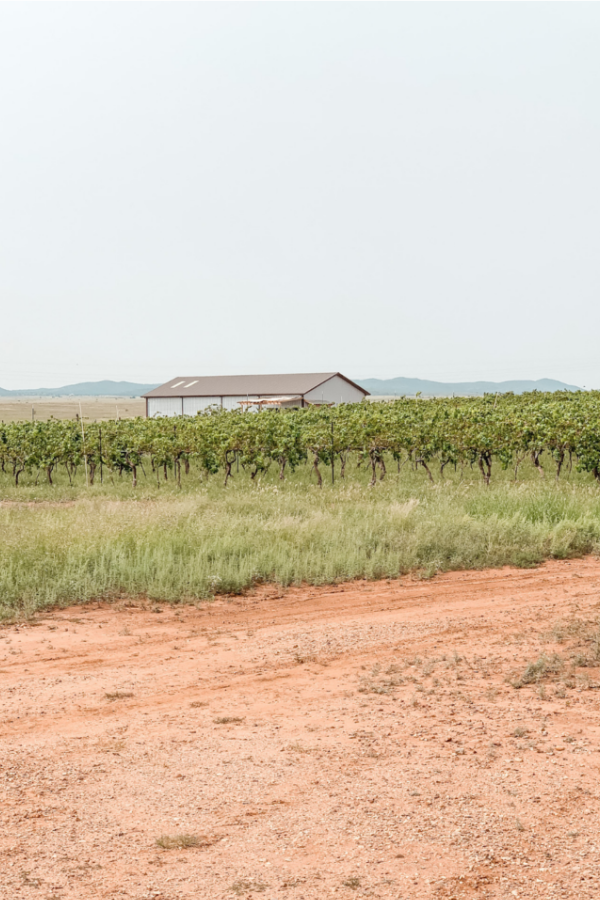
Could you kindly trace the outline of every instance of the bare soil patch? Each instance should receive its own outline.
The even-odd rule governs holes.
[[[1,724],[0,765],[0,894],[1,898],[176,900],[183,898],[401,898],[595,898],[599,896],[600,653],[597,640],[600,611],[600,561],[551,562],[536,570],[455,573],[424,582],[409,580],[280,591],[267,587],[250,596],[193,607],[116,605],[72,608],[0,630]]]

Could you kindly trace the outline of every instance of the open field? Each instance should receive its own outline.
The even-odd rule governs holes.
[[[107,397],[94,397],[86,396],[81,398],[69,397],[56,397],[0,398],[0,421],[8,422],[19,421],[32,421],[32,416],[37,421],[45,421],[53,417],[59,419],[73,419],[79,412],[79,402],[81,402],[83,416],[93,421],[102,421],[117,418],[129,418],[145,415],[145,401],[139,398]],[[395,396],[375,396],[366,398],[372,402],[395,400]]]
[[[80,412],[80,404],[84,420],[101,421],[118,418],[129,418],[145,415],[145,401],[139,398],[109,397],[95,397],[85,396],[80,398],[76,397],[54,397],[0,398],[0,422],[33,421],[45,421],[51,418],[62,419],[74,419]]]
[[[282,484],[272,470],[256,482],[234,473],[226,489],[220,476],[203,477],[194,469],[179,488],[172,477],[166,482],[149,474],[135,490],[128,479],[115,477],[86,488],[81,468],[71,487],[64,472],[57,475],[55,486],[34,484],[33,476],[16,488],[7,473],[0,482],[0,617],[27,616],[44,607],[125,595],[150,597],[172,602],[195,601],[221,593],[240,593],[263,581],[281,584],[333,584],[358,578],[379,579],[415,571],[426,577],[437,572],[511,564],[529,567],[550,558],[567,558],[597,552],[600,547],[600,488],[576,472],[558,484],[523,465],[518,484],[503,472],[491,486],[483,485],[475,472],[449,473],[444,481],[431,484],[424,474],[407,468],[368,488],[369,472],[353,470],[352,480],[316,487],[309,466],[302,466]]]
[[[79,413],[80,401],[84,418],[93,421],[103,421],[119,418],[132,418],[145,415],[145,400],[139,398],[109,397],[101,396],[95,397],[85,396],[80,398],[76,397],[33,397],[21,398],[0,397],[0,422],[31,421],[33,416],[35,421],[45,421],[51,418],[62,419],[74,419]],[[394,396],[375,396],[367,398],[373,402],[395,400]]]
[[[429,582],[410,580],[283,591],[264,587],[245,597],[184,608],[147,603],[91,604],[0,629],[0,666],[3,678],[1,761],[0,894],[1,898],[175,900],[382,898],[401,900],[596,898],[600,892],[598,831],[600,750],[598,617],[600,613],[600,562],[590,559],[549,563],[536,570],[504,570],[443,575]]]

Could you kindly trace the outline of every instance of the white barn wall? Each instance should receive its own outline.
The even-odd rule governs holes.
[[[182,397],[174,397],[164,398],[152,397],[148,399],[148,417],[161,416],[176,416],[182,414]]]
[[[364,398],[363,392],[353,386],[337,375],[336,375],[306,394],[304,399],[310,402],[342,403],[359,402]]]
[[[242,408],[240,405],[240,401],[247,401],[247,395],[239,396],[224,396],[222,399],[222,405],[224,409],[229,410],[238,410]]]
[[[198,412],[206,409],[210,406],[221,406],[221,397],[216,396],[212,397],[183,397],[183,414],[192,416],[197,414]]]

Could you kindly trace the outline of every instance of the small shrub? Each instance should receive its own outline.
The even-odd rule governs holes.
[[[385,695],[390,694],[399,683],[402,683],[402,679],[391,679],[378,683],[370,683],[368,682],[363,684],[358,688],[358,692],[365,693],[370,693],[380,695]]]
[[[516,679],[512,682],[513,686],[518,689],[526,685],[537,684],[543,680],[557,675],[562,671],[564,664],[561,658],[556,654],[549,656],[543,654],[534,662],[529,663],[523,673]]]
[[[600,665],[600,627],[592,634],[591,639],[592,659],[596,660]]]
[[[435,667],[437,661],[435,659],[431,659],[425,664],[423,668],[423,675],[426,677],[430,675],[433,671]]]
[[[118,700],[130,698],[134,696],[133,692],[123,691],[116,691],[112,692],[107,692],[105,695],[106,699],[111,702]]]
[[[312,663],[316,661],[316,656],[308,654],[303,655],[298,653],[294,655],[294,661],[298,664]]]
[[[232,884],[229,888],[229,890],[236,895],[239,896],[248,892],[263,892],[268,888],[268,884],[251,880],[241,879]]]
[[[156,839],[156,845],[165,850],[178,849],[184,849],[197,847],[208,846],[213,842],[210,839],[189,834],[182,834],[178,835],[163,835]]]
[[[219,724],[217,725],[226,724],[238,724],[244,721],[244,717],[238,717],[224,716],[222,717],[218,717],[213,720],[214,724]]]
[[[296,742],[289,745],[286,749],[289,751],[299,753],[308,753],[312,752],[310,748],[305,748],[300,742]]]
[[[571,662],[574,668],[597,667],[600,663],[600,659],[579,653],[572,657]]]

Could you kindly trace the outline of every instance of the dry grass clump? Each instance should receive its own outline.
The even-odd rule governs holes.
[[[562,656],[555,652],[550,653],[544,652],[536,660],[529,663],[521,674],[511,679],[511,684],[518,689],[528,685],[539,685],[540,692],[544,692],[544,682],[560,682],[556,689],[556,696],[564,698],[566,689],[572,689],[578,684],[585,688],[600,686],[591,683],[588,674],[577,675],[576,670],[583,668],[600,668],[600,628],[597,622],[587,622],[580,619],[557,623],[550,632],[541,637],[559,644],[571,639],[572,643]]]
[[[558,654],[552,654],[550,657],[543,653],[536,661],[529,663],[521,675],[512,681],[513,687],[520,688],[526,685],[536,684],[545,679],[553,678],[564,670],[564,662]]]
[[[578,618],[556,623],[551,631],[541,636],[545,640],[560,644],[570,639],[573,643],[570,650],[585,651],[585,657],[589,662],[580,664],[585,665],[600,665],[600,623],[595,620],[591,621]],[[580,652],[578,658],[584,659],[584,654]]]
[[[257,892],[264,892],[269,886],[268,884],[254,880],[240,879],[232,884],[229,888],[229,891],[238,896],[246,893]]]
[[[225,724],[239,724],[245,721],[244,717],[221,716],[213,719],[214,724],[220,725]]]
[[[294,656],[294,661],[298,664],[303,664],[316,662],[317,658],[315,654],[305,654],[296,653]]]
[[[302,753],[309,753],[311,752],[310,748],[306,748],[299,742],[295,742],[288,745],[286,749],[291,752]]]
[[[191,834],[180,834],[176,835],[163,835],[156,839],[156,845],[165,850],[194,848],[210,846],[214,841],[205,836],[199,836]]]
[[[358,693],[381,695],[394,695],[396,689],[404,685],[413,684],[415,692],[426,693],[431,693],[438,688],[440,683],[437,678],[433,679],[428,691],[420,679],[431,678],[437,666],[442,660],[435,658],[423,659],[417,656],[411,659],[405,659],[401,661],[402,665],[397,661],[388,665],[383,672],[380,663],[373,666],[369,676],[361,676],[359,680]],[[465,661],[455,653],[448,661],[443,657],[447,667],[455,667]]]
[[[366,680],[361,680],[361,684],[358,688],[358,692],[363,693],[370,693],[378,695],[388,695],[393,693],[396,687],[404,683],[404,679],[398,676],[396,677],[383,679],[377,682]]]
[[[105,698],[111,702],[123,699],[127,699],[134,696],[133,692],[127,691],[118,691],[105,693]]]

